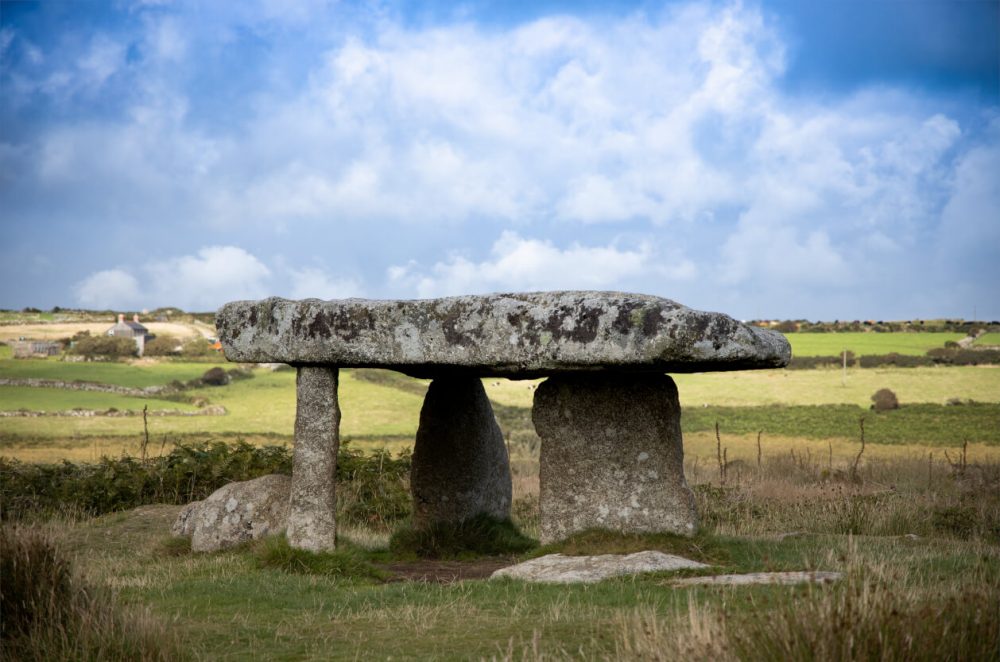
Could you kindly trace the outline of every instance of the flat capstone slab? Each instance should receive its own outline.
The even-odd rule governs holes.
[[[654,372],[699,372],[783,367],[791,359],[790,345],[780,333],[743,324],[724,314],[698,311],[660,297],[614,292],[564,291],[453,297],[423,300],[289,300],[278,298],[227,303],[217,314],[216,323],[224,352],[229,361],[386,368],[428,379],[450,373],[521,378],[580,371]]]

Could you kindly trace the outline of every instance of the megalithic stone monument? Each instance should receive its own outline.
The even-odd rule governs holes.
[[[421,416],[411,473],[416,526],[459,521],[483,513],[498,517],[509,516],[511,496],[510,472],[503,440],[479,380],[484,377],[549,378],[536,389],[532,418],[541,440],[540,495],[542,542],[550,542],[593,526],[628,532],[667,531],[692,535],[698,524],[693,499],[684,477],[677,387],[667,373],[775,368],[786,365],[792,353],[782,334],[743,324],[723,314],[697,311],[660,297],[612,292],[565,291],[453,297],[427,300],[287,300],[278,298],[227,303],[217,314],[217,326],[226,357],[233,362],[286,362],[298,368],[295,444],[288,535],[292,546],[315,550],[334,548],[335,466],[340,412],[336,393],[338,368],[385,368],[432,380]]]

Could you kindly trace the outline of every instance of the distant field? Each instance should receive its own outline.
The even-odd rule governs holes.
[[[254,378],[235,382],[226,387],[209,387],[187,391],[187,395],[207,398],[211,403],[224,406],[230,414],[223,416],[158,418],[149,422],[150,435],[228,434],[235,435],[275,434],[291,435],[294,427],[295,405],[295,371],[271,372],[259,369]],[[341,373],[342,434],[346,437],[390,437],[405,435],[412,438],[416,431],[422,399],[419,395],[354,379],[348,370]],[[45,418],[41,419],[9,418],[0,420],[0,453],[4,438],[68,438],[84,436],[114,436],[140,434],[141,420],[108,418],[66,419]],[[45,393],[54,389],[34,389],[41,400],[50,396]],[[17,409],[9,406],[0,399],[0,409]],[[70,397],[83,394],[77,392],[67,392]]]
[[[42,340],[54,340],[71,337],[77,333],[86,331],[93,335],[103,334],[115,321],[110,320],[99,322],[75,322],[19,325],[0,325],[0,341],[8,342],[16,340],[21,337]],[[192,337],[197,335],[208,336],[214,335],[215,329],[208,325],[197,322],[191,323],[147,322],[142,322],[153,335],[170,335],[180,338]]]
[[[853,351],[855,355],[880,355],[892,352],[909,355],[924,355],[927,350],[944,346],[946,341],[957,341],[965,336],[961,333],[911,332],[887,333],[865,332],[843,332],[841,333],[791,333],[785,334],[791,344],[793,356],[829,356],[838,355],[845,350]],[[987,334],[987,336],[1000,336],[1000,334]]]
[[[892,388],[903,403],[944,403],[953,398],[986,402],[1000,402],[1000,367],[983,366],[912,368],[849,368],[845,386],[842,382],[842,372],[837,369],[822,368],[809,370],[764,370],[671,375],[678,386],[681,403],[684,408],[711,406],[732,406],[848,404],[865,407],[871,405],[870,396],[880,388]],[[508,406],[531,407],[534,389],[541,380],[517,381],[486,379],[486,390],[492,400]]]
[[[144,405],[148,405],[150,410],[175,410],[192,411],[198,408],[190,404],[157,399],[132,397],[114,394],[66,390],[62,389],[0,386],[0,410],[14,410],[23,409],[49,412],[70,410],[75,408],[91,410],[106,410],[110,408],[121,410],[142,410]]]
[[[978,346],[995,345],[1000,346],[1000,333],[987,333],[982,336],[976,341],[976,345]]]
[[[168,383],[174,380],[187,381],[201,376],[213,365],[203,363],[160,362],[149,365],[135,365],[114,362],[70,363],[53,359],[39,360],[0,359],[0,377],[15,379],[34,378],[67,381],[86,381],[140,388]]]

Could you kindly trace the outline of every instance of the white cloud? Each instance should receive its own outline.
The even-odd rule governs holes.
[[[188,255],[150,264],[145,269],[150,278],[150,295],[158,302],[175,301],[174,305],[191,310],[211,310],[230,300],[261,298],[267,296],[271,270],[253,255],[238,247],[232,246],[214,246],[200,249],[195,255]]]
[[[325,299],[341,299],[363,296],[363,289],[361,284],[358,280],[351,278],[333,278],[323,270],[318,268],[307,267],[300,270],[289,270],[292,286],[290,297],[294,299],[314,298]]]
[[[575,243],[562,250],[548,241],[523,238],[511,231],[505,231],[493,245],[490,258],[479,263],[454,254],[447,261],[435,263],[426,274],[414,263],[391,267],[387,273],[391,286],[423,298],[468,293],[480,293],[496,291],[572,289],[601,289],[614,287],[633,277],[654,272],[666,278],[685,280],[693,277],[695,270],[691,261],[681,259],[668,269],[657,264],[652,246],[643,244],[634,249],[621,249],[614,246],[583,246]]]
[[[93,309],[125,309],[139,304],[142,300],[138,281],[133,275],[121,269],[112,269],[99,271],[89,276],[75,286],[75,292],[78,303],[82,306]]]

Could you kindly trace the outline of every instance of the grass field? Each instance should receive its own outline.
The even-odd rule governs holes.
[[[165,537],[179,507],[151,506],[95,519],[42,525],[73,557],[88,583],[113,591],[116,604],[142,609],[141,634],[146,646],[160,646],[194,660],[293,659],[575,660],[760,659],[987,659],[1000,643],[1000,550],[988,529],[1000,523],[995,511],[997,495],[979,492],[980,507],[958,506],[976,493],[976,479],[955,480],[943,469],[928,477],[923,460],[870,462],[863,465],[861,484],[826,482],[801,462],[768,454],[761,470],[750,469],[724,487],[705,470],[694,482],[704,529],[694,538],[587,534],[544,550],[580,554],[658,549],[706,562],[713,567],[680,575],[813,569],[845,572],[845,580],[831,585],[799,587],[678,588],[672,584],[678,573],[658,573],[585,585],[538,585],[509,581],[389,581],[341,569],[370,562],[390,576],[401,559],[385,549],[383,537],[342,533],[333,572],[264,565],[267,543],[224,552],[193,555]],[[515,561],[509,556],[442,562],[407,559],[408,566],[462,573]],[[522,523],[529,532],[535,525],[530,516]]]
[[[793,356],[838,356],[845,350],[853,351],[855,355],[882,355],[894,352],[907,355],[924,355],[928,349],[943,347],[946,341],[957,341],[965,335],[960,333],[934,332],[877,333],[873,332],[843,332],[839,333],[785,333],[792,347]]]
[[[67,381],[86,381],[140,388],[165,384],[175,380],[184,382],[200,377],[213,364],[199,363],[186,363],[165,361],[146,364],[141,363],[97,362],[65,362],[53,359],[26,360],[8,359],[0,360],[0,377],[14,379],[34,378]]]
[[[171,410],[194,411],[198,408],[187,403],[149,398],[143,398],[104,393],[74,391],[52,388],[45,389],[21,387],[0,386],[0,404],[3,410],[13,410],[24,409],[34,411],[56,412],[74,409],[105,410],[112,408],[120,410],[132,410],[141,411],[145,405],[151,410]]]
[[[675,574],[662,573],[574,586],[533,585],[509,581],[412,581],[422,572],[480,577],[521,557],[514,555],[425,560],[388,548],[388,530],[341,527],[338,551],[311,564],[268,562],[273,540],[218,553],[196,554],[167,535],[179,507],[155,505],[106,516],[36,523],[74,562],[81,580],[101,591],[102,607],[122,610],[125,625],[111,632],[103,620],[83,618],[83,630],[56,630],[37,659],[63,659],[58,647],[70,642],[136,637],[124,659],[159,659],[140,650],[167,651],[161,659],[226,660],[430,659],[565,660],[992,659],[1000,646],[1000,369],[991,367],[850,369],[844,384],[837,369],[675,375],[683,406],[685,469],[703,526],[695,538],[588,533],[556,546],[527,552],[614,553],[656,549],[709,563],[712,569],[688,574],[819,569],[845,572],[839,584],[801,587],[678,588]],[[151,418],[149,424],[154,457],[174,440],[241,437],[260,443],[288,443],[294,424],[295,372],[255,369],[253,378],[182,393],[227,407],[228,416]],[[357,447],[399,450],[412,446],[426,382],[384,372],[343,370],[341,376],[342,437]],[[0,418],[0,455],[28,461],[97,460],[102,454],[139,453],[142,419]],[[483,380],[511,449],[515,522],[530,536],[539,535],[538,441],[530,424],[530,407],[537,382],[488,379]],[[84,364],[0,360],[0,377],[95,381],[128,386],[146,386],[199,377],[208,364]],[[193,408],[191,404],[48,388],[0,387],[0,409],[140,408]],[[904,407],[878,414],[867,410],[871,393],[892,387]],[[859,419],[863,416],[867,444],[861,454]],[[723,475],[717,455],[724,450],[728,464]],[[13,538],[14,529],[3,529],[0,540]]]
[[[944,406],[949,399],[987,403],[1000,403],[1000,368],[986,367],[849,369],[845,387],[839,370],[755,371],[675,376],[685,413],[681,420],[686,434],[709,430],[718,420],[727,433],[740,434],[763,430],[769,438],[852,439],[857,435],[857,418],[866,414],[872,392],[880,388],[892,388],[905,408],[869,421],[869,441],[909,445],[960,445],[965,441],[1000,445],[1000,425],[995,407]],[[158,417],[149,421],[149,432],[158,443],[214,435],[288,441],[294,425],[295,372],[257,369],[254,378],[236,381],[226,387],[207,387],[185,391],[183,395],[226,407],[228,415],[205,417]],[[395,450],[412,445],[426,383],[389,372],[381,380],[358,379],[352,370],[343,370],[340,389],[343,438]],[[61,455],[90,458],[98,447],[116,453],[136,445],[142,433],[141,422],[133,418],[0,418],[0,454],[27,459],[58,459]],[[127,386],[146,386],[201,375],[206,364],[165,363],[141,366],[116,363],[98,364],[0,360],[0,376],[88,379]],[[142,409],[143,399],[43,388],[3,387],[0,391],[0,409],[62,410],[77,407],[89,409]],[[483,381],[507,433],[532,436],[529,411],[537,382],[488,379]],[[186,409],[188,404],[150,400],[153,409]]]

